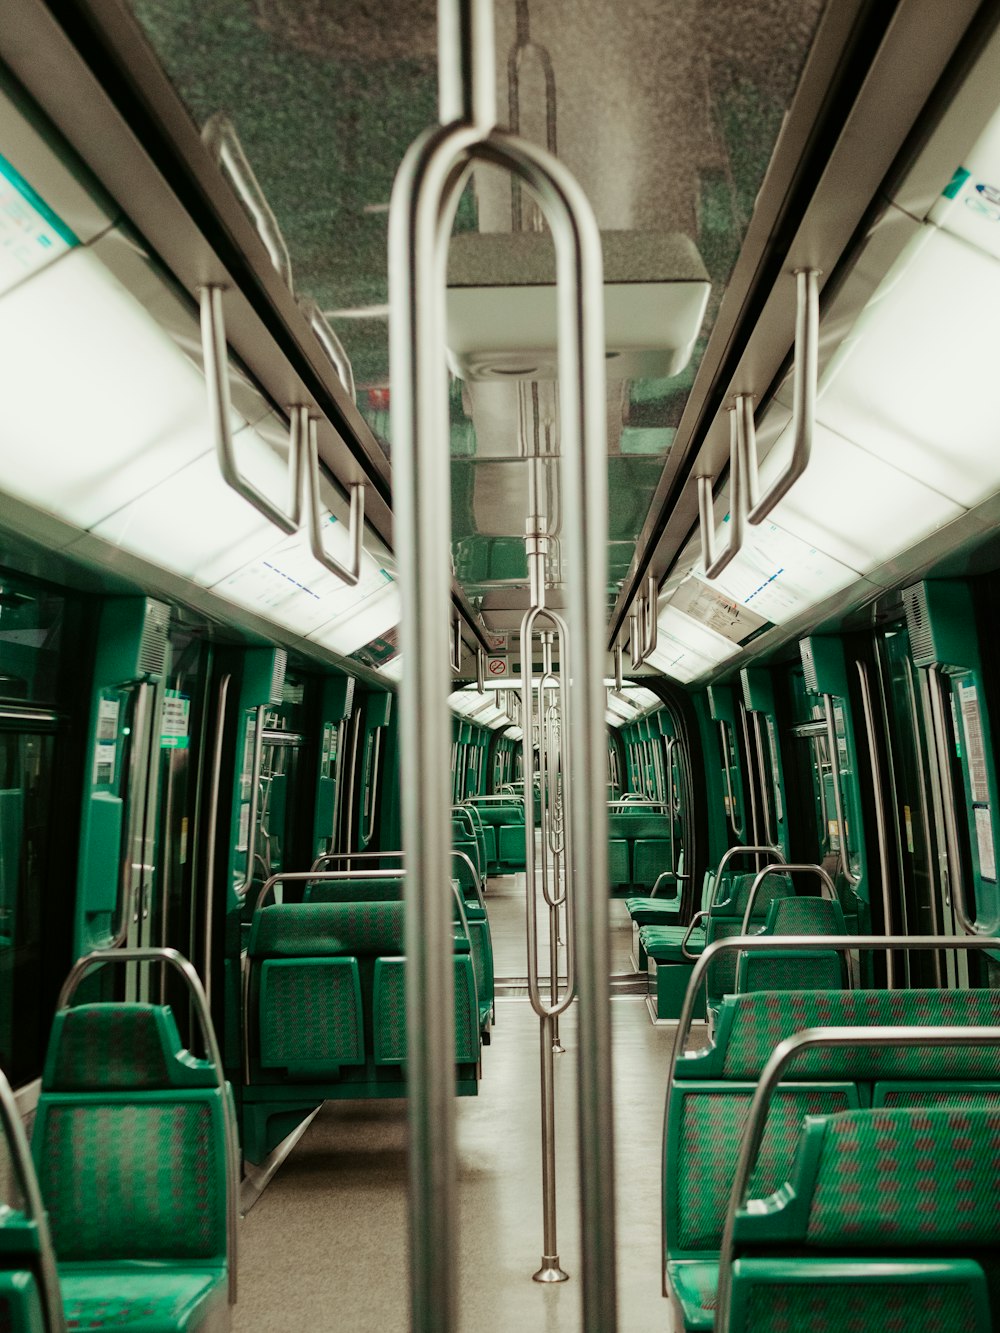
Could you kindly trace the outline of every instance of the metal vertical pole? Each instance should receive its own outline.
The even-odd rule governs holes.
[[[401,644],[404,668],[400,686],[403,843],[410,872],[405,898],[409,1179],[410,1328],[416,1333],[450,1333],[457,1328],[456,1258],[455,1057],[449,763],[451,737],[449,628],[451,623],[450,479],[447,380],[444,358],[444,249],[439,240],[457,165],[495,122],[492,5],[439,0],[440,128],[428,132],[409,149],[394,183],[389,225],[390,352],[393,393],[394,516],[402,586]]]

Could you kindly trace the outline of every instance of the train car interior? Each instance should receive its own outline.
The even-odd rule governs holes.
[[[0,22],[0,1333],[283,1333],[489,1330],[604,1333],[1000,1333],[1000,319],[1000,3],[986,0],[1,0]]]

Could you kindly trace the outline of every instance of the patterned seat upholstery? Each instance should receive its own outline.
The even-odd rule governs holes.
[[[690,1273],[697,1264],[701,1287],[712,1278],[708,1265],[716,1259],[730,1190],[756,1080],[775,1046],[791,1033],[814,1026],[1000,1025],[1000,991],[834,991],[758,992],[724,997],[717,1017],[712,1044],[687,1055],[676,1063],[666,1126],[664,1196],[669,1284],[684,1329],[711,1327]],[[801,1125],[807,1118],[876,1105],[922,1107],[1000,1114],[1000,1050],[994,1047],[879,1050],[864,1047],[834,1051],[813,1050],[803,1053],[786,1073],[787,1080],[773,1097],[752,1183],[752,1196],[759,1198],[776,1191],[793,1173]]]
[[[217,1320],[227,1306],[226,1192],[227,1188],[226,1095],[217,1085],[215,1067],[183,1050],[172,1013],[167,1006],[99,1003],[59,1011],[54,1021],[33,1134],[32,1151],[60,1269],[69,1328],[121,1325],[146,1333],[200,1329]],[[113,1322],[105,1313],[122,1301],[121,1317]]]
[[[750,990],[829,989],[844,985],[847,980],[847,965],[844,956],[833,951],[783,951],[778,947],[773,950],[749,952],[739,956],[736,971],[736,989],[741,992]],[[769,935],[843,935],[848,932],[840,902],[820,897],[777,897],[770,902],[763,933]]]
[[[856,1326],[886,1327],[886,1310],[910,1322],[899,1327],[984,1331],[991,1327],[987,1279],[982,1264],[993,1266],[1000,1237],[1000,1110],[881,1107],[814,1118],[804,1124],[794,1168],[780,1194],[771,1196],[767,1223],[762,1223],[760,1209],[743,1208],[736,1218],[736,1253],[752,1248],[753,1263],[737,1258],[733,1271],[734,1331],[774,1329],[776,1320],[822,1315],[820,1327],[845,1332]],[[925,1257],[944,1262],[932,1284],[923,1271]],[[783,1262],[779,1274],[770,1273],[764,1248]],[[801,1262],[806,1274],[790,1288],[789,1276]],[[835,1267],[817,1260],[839,1255],[844,1261]],[[880,1269],[861,1283],[858,1277],[877,1263]]]

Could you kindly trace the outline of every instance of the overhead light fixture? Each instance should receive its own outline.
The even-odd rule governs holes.
[[[400,599],[398,585],[383,571],[379,571],[382,582],[366,581],[366,592],[359,587],[350,590],[355,593],[362,592],[349,609],[344,611],[335,619],[310,632],[308,638],[346,657],[399,625],[400,617]]]
[[[204,381],[198,370],[141,305],[109,272],[96,256],[104,241],[94,247],[75,249],[0,299],[0,357],[6,383],[18,389],[6,397],[0,436],[0,474],[6,491],[87,530],[180,470],[212,446]],[[58,369],[58,392],[52,392],[53,367]],[[234,413],[234,431],[245,423]]]
[[[1000,488],[1000,417],[997,412],[994,311],[1000,306],[1000,263],[964,241],[926,224],[899,256],[823,376],[816,417],[823,425],[959,506],[971,508]],[[884,495],[879,530],[897,555],[905,544],[894,541],[896,514],[905,517],[889,492]]]
[[[551,238],[547,232],[524,231],[509,233],[458,233],[450,241],[447,302],[447,343],[450,370],[461,379],[553,380],[557,378],[557,322],[555,258]],[[689,361],[704,317],[710,288],[710,277],[692,240],[681,233],[612,231],[602,233],[607,371],[610,379],[663,378],[679,375]]]

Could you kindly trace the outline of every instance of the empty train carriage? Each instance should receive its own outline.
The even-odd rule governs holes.
[[[494,0],[3,0],[0,40],[0,1333],[119,1328],[151,1333],[233,1330],[786,1330],[1000,1330],[1000,413],[1000,6],[993,0]]]

